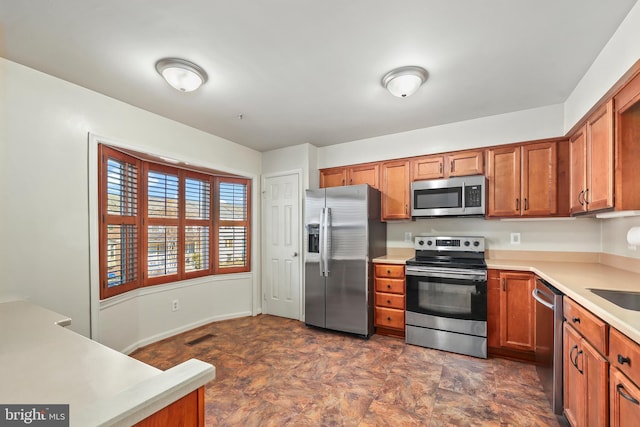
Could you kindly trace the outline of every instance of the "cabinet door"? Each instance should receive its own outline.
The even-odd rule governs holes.
[[[576,427],[585,426],[584,421],[586,417],[585,386],[584,372],[579,369],[576,362],[577,354],[580,350],[581,336],[570,326],[565,322],[563,325],[563,371],[564,413],[571,426]]]
[[[613,159],[613,101],[609,101],[592,115],[587,123],[587,188],[584,192],[588,210],[595,210],[613,207],[613,170],[614,166]]]
[[[397,161],[383,162],[382,167],[382,220],[402,219],[406,219],[410,218],[410,191],[409,160],[401,160]]]
[[[520,154],[521,152],[520,147],[508,147],[488,150],[488,159],[489,197],[487,213],[488,216],[498,216],[502,217],[519,216],[521,207],[520,198],[521,181],[520,166],[521,168]]]
[[[640,144],[636,143],[640,140],[640,72],[614,97],[615,117],[615,178],[615,206],[617,210],[640,210]]]
[[[525,145],[522,148],[522,189],[521,193],[522,205],[522,216],[549,216],[557,213],[557,144],[553,142]]]
[[[617,369],[611,366],[610,373],[610,389],[609,393],[610,403],[610,427],[638,427],[640,424],[640,389]]]
[[[584,199],[584,194],[586,187],[586,128],[582,127],[569,139],[570,149],[570,214],[585,212],[587,208]]]
[[[432,156],[425,156],[412,159],[411,163],[412,163],[411,167],[413,172],[412,181],[430,179],[442,178],[445,176],[444,171],[444,156],[440,155],[436,155]]]
[[[609,414],[608,381],[609,365],[607,360],[601,355],[597,351],[584,337],[581,341],[581,347],[576,356],[576,361],[579,368],[583,373],[586,389],[585,391],[586,419],[583,425],[588,426],[600,426],[604,427],[608,425]]]
[[[336,168],[324,169],[320,170],[320,188],[324,188],[342,186],[346,185],[347,173],[347,168],[343,167]]]
[[[379,189],[379,164],[370,164],[360,165],[349,167],[348,172],[348,185],[352,185],[367,184],[374,188]]]
[[[535,286],[534,274],[530,273],[500,271],[500,277],[501,292],[500,299],[500,347],[523,351],[535,351],[534,329],[535,325],[535,301],[532,296],[532,292]]]
[[[484,174],[484,151],[470,151],[468,152],[461,152],[448,154],[446,159],[448,168],[448,176],[459,176],[480,175]]]

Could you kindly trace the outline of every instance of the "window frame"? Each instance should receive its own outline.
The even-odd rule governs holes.
[[[251,260],[251,187],[247,179],[228,177],[215,177],[214,206],[214,239],[215,257],[213,266],[214,274],[229,274],[250,271]],[[245,266],[223,267],[220,266],[219,251],[219,229],[226,226],[241,226],[246,228],[245,257]],[[244,220],[220,220],[220,193],[219,189],[221,183],[228,183],[245,184],[246,192],[246,214]]]
[[[141,160],[101,144],[100,143],[98,151],[99,172],[98,176],[99,200],[99,257],[100,279],[100,298],[105,299],[138,288],[142,282],[142,252],[140,247],[142,227],[140,196],[142,192],[142,182],[140,178],[142,173],[142,164]],[[109,225],[133,225],[137,227],[137,252],[136,256],[137,272],[135,280],[112,287],[108,287],[108,252],[107,245]],[[107,163],[109,158],[134,165],[137,173],[137,204],[135,216],[108,215],[108,191],[106,191],[108,180],[108,170]]]
[[[99,262],[100,296],[101,300],[139,288],[147,287],[205,276],[245,272],[251,272],[251,179],[237,176],[224,176],[200,170],[192,170],[150,159],[146,155],[141,158],[132,153],[99,142],[98,147],[98,166]],[[137,230],[135,259],[137,264],[137,278],[133,281],[108,288],[108,241],[107,230],[110,225],[123,222],[135,225]],[[108,170],[107,163],[110,158],[119,161],[129,163],[135,166],[137,175],[137,210],[135,218],[108,215]],[[148,242],[149,227],[154,225],[177,226],[177,270],[175,274],[153,277],[149,277]],[[149,217],[148,185],[149,171],[171,174],[178,176],[178,218],[169,218]],[[246,229],[245,254],[245,265],[220,268],[219,263],[218,238],[219,228],[226,226],[240,226]],[[245,185],[246,195],[246,210],[245,219],[241,221],[220,221],[219,216],[220,211],[219,184],[229,182]],[[193,271],[187,271],[186,243],[186,229],[191,226],[208,226],[208,261],[206,267]],[[186,183],[188,179],[208,182],[208,219],[187,218],[187,206]]]

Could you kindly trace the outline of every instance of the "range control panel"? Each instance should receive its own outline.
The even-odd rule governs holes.
[[[484,237],[452,237],[430,236],[419,236],[415,238],[414,246],[416,250],[452,251],[484,252],[485,248],[485,241]]]

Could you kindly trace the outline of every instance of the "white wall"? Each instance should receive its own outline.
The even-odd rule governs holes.
[[[261,153],[153,114],[15,63],[0,58],[0,198],[2,205],[0,221],[0,272],[0,300],[27,299],[73,318],[72,329],[88,337],[90,330],[90,299],[97,300],[95,293],[90,294],[90,258],[98,250],[89,243],[90,218],[89,209],[94,201],[89,199],[89,164],[97,159],[88,159],[88,132],[125,142],[141,150],[254,178],[254,201],[258,200]],[[189,312],[197,313],[201,319],[232,315],[240,311],[250,313],[254,298],[251,288],[257,285],[260,277],[243,275],[239,281],[232,276],[216,279],[215,284],[201,283],[192,288],[203,298],[192,297],[179,287],[168,289],[156,295],[146,294],[139,301],[107,304],[93,320],[101,323],[98,329],[108,344],[120,349],[158,333],[161,328],[174,330],[192,324],[195,320],[185,315]],[[182,297],[180,315],[170,315],[170,301],[176,297]],[[254,221],[253,248],[260,247],[259,221]],[[253,271],[259,271],[259,252],[255,253]],[[259,217],[259,203],[254,203],[255,211]],[[176,96],[190,95],[176,92]]]
[[[413,237],[420,235],[440,235],[444,236],[469,235],[485,236],[487,248],[495,250],[557,251],[572,252],[598,252],[602,250],[600,239],[600,221],[588,218],[568,219],[522,220],[485,220],[481,218],[421,218],[414,221],[388,222],[387,227],[387,243],[389,247],[412,248],[414,242],[404,242],[405,232],[411,232]],[[520,233],[521,244],[510,244],[510,233]]]
[[[638,2],[629,13],[572,92],[564,104],[564,133],[568,132],[630,68],[636,62],[640,59],[640,2]]]
[[[562,104],[554,105],[465,121],[373,138],[360,140],[318,148],[318,168],[323,168],[421,155],[451,151],[561,136],[563,135]]]

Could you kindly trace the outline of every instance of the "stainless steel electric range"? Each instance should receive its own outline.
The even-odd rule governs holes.
[[[484,257],[485,241],[483,237],[457,237],[421,236],[415,238],[415,258],[406,262],[406,343],[483,358],[487,358],[487,269]]]

